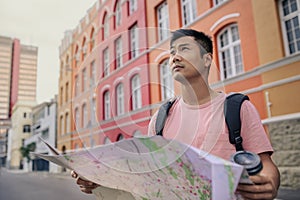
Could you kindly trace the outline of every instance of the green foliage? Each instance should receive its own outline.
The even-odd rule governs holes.
[[[29,144],[25,147],[23,145],[20,149],[21,154],[23,158],[27,158],[27,162],[29,163],[31,159],[30,156],[30,152],[34,152],[36,147],[36,143],[34,142],[33,142]]]

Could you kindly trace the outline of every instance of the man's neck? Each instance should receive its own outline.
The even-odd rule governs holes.
[[[218,97],[218,93],[209,87],[209,85],[203,82],[201,83],[197,82],[199,83],[193,84],[189,84],[181,85],[181,89],[182,97],[185,103],[191,105],[199,105],[204,104],[215,98],[217,95]]]

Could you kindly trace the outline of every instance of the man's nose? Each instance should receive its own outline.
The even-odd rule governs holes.
[[[181,61],[182,57],[181,59],[181,56],[177,53],[173,55],[171,59],[172,64],[173,63]]]

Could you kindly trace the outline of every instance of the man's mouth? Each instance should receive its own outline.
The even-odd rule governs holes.
[[[182,65],[179,65],[177,64],[172,67],[172,71],[176,71],[181,69],[184,68]]]

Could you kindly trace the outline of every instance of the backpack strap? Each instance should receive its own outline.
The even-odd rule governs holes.
[[[239,93],[234,93],[234,94],[227,96],[227,97],[224,103],[224,111],[225,119],[229,132],[229,140],[231,144],[235,144],[236,150],[237,151],[242,151],[243,149],[242,142],[243,140],[240,134],[241,132],[241,126],[240,111],[243,101],[248,100],[249,100],[249,97],[243,94]]]
[[[176,98],[171,98],[173,99],[170,99],[161,105],[158,112],[155,125],[155,129],[156,135],[160,135],[161,136],[163,135],[163,131],[166,120],[168,116],[169,111],[172,106],[176,100]]]

